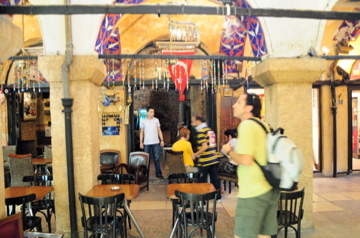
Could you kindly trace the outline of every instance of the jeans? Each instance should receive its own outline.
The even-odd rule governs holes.
[[[158,177],[162,175],[162,174],[159,161],[159,144],[151,144],[149,145],[144,145],[144,151],[150,154],[150,156],[152,152],[152,156],[154,160],[154,163],[156,172],[156,176]]]
[[[218,198],[216,199],[221,199],[220,182],[218,175],[219,163],[218,163],[216,164],[215,164],[203,167],[204,166],[199,166],[199,172],[203,174],[203,176],[197,181],[200,183],[207,183],[208,173],[210,176],[210,181],[214,186],[217,191],[218,189]]]

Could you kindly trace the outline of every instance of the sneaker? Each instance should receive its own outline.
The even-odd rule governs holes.
[[[221,203],[223,201],[221,199],[217,199],[217,203]]]
[[[165,178],[161,175],[160,176],[156,176],[156,177],[161,179]]]

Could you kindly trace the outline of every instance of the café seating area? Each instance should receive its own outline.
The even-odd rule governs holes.
[[[310,191],[306,190],[306,196],[314,196],[314,217],[316,226],[314,231],[305,231],[301,227],[301,237],[315,238],[320,237],[348,237],[355,232],[360,232],[360,229],[356,226],[349,226],[356,221],[356,210],[359,205],[360,198],[352,188],[360,185],[360,176],[354,175],[341,178],[314,178],[314,194]],[[137,197],[131,200],[131,211],[143,233],[145,237],[169,237],[172,231],[173,225],[173,203],[167,196],[169,182],[167,178],[169,174],[169,169],[162,159],[160,161],[165,179],[157,179],[155,175],[154,165],[150,162],[149,173],[149,192],[145,189],[140,190]],[[222,195],[222,202],[216,204],[216,212],[215,233],[216,237],[233,237],[233,234],[237,189],[232,183],[232,192],[226,191]],[[127,237],[141,237],[138,231],[131,221],[131,228],[126,217]],[[107,184],[111,186],[112,180],[119,180],[123,178],[110,178],[106,177],[99,177],[98,184]],[[40,213],[35,214],[42,219],[42,231],[47,232],[49,228],[44,215]],[[50,219],[52,232],[62,233],[56,229],[55,217],[53,214]],[[294,232],[289,228],[287,237],[295,237]],[[125,183],[133,183],[133,176],[129,176]],[[174,184],[187,178],[173,178],[180,181],[173,181]],[[277,237],[284,238],[284,233],[282,230]],[[162,226],[154,226],[154,221]],[[200,237],[200,233],[196,233],[196,237]],[[204,234],[206,238],[206,231],[204,230]],[[336,219],[336,223],[332,222]],[[79,232],[83,232],[80,228]]]

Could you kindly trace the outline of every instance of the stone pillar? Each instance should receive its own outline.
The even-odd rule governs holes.
[[[98,99],[98,88],[105,76],[105,65],[95,56],[75,56],[69,70],[69,79],[70,97],[73,98],[72,117],[73,158],[75,183],[75,200],[77,208],[77,222],[79,231],[83,230],[80,219],[81,213],[77,193],[85,194],[93,185],[97,183],[97,176],[100,172],[99,161],[99,128]],[[50,84],[50,99],[51,107],[53,168],[55,198],[56,214],[56,230],[66,234],[69,238],[70,230],[69,207],[67,170],[65,139],[65,121],[61,99],[64,98],[63,93],[61,66],[65,58],[64,56],[39,56],[39,69]]]
[[[4,15],[0,17],[0,62],[3,62],[7,60],[10,56],[14,56],[21,48],[23,45],[23,41],[22,30],[17,26],[12,23],[12,21],[11,17]]]
[[[313,178],[312,163],[313,159],[312,140],[312,83],[317,80],[325,70],[326,64],[325,59],[311,58],[271,58],[264,61],[253,68],[253,76],[255,81],[265,88],[265,114],[266,120],[274,128],[281,127],[285,129],[285,135],[289,137],[301,149],[304,161],[304,166],[298,187],[300,189],[305,188],[304,215],[302,222],[302,229],[314,229],[313,210]]]

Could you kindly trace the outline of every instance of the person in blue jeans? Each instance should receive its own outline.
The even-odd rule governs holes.
[[[162,172],[160,167],[159,158],[159,146],[163,147],[164,145],[163,135],[160,127],[160,123],[158,118],[154,117],[155,113],[155,109],[149,105],[147,108],[147,118],[143,119],[140,124],[140,148],[151,155],[151,153],[154,160],[154,162],[156,173],[156,177],[163,179]]]

